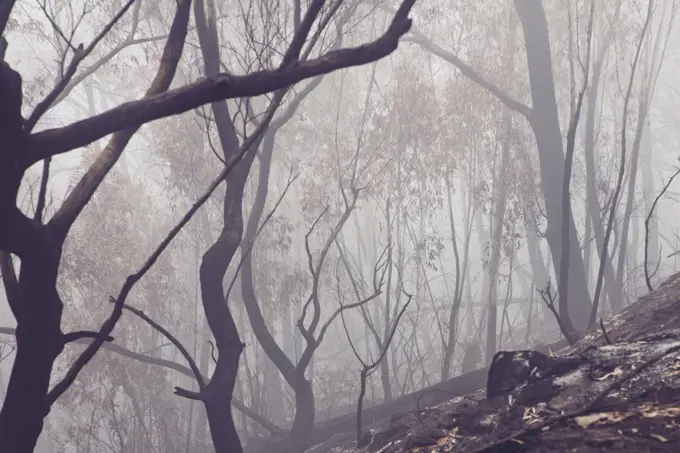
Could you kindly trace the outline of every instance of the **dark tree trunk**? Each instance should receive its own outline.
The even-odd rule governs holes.
[[[243,226],[242,200],[244,188],[255,153],[251,151],[234,169],[227,178],[227,186],[223,206],[223,228],[219,237],[204,255],[200,268],[201,295],[207,322],[215,339],[218,355],[216,367],[209,383],[203,391],[202,398],[204,402],[216,453],[238,453],[243,450],[234,424],[231,409],[231,399],[236,380],[240,355],[243,348],[234,320],[226,300],[223,283],[226,272],[241,241]],[[216,118],[220,118],[218,106],[213,106]],[[218,127],[224,124],[217,120]],[[225,109],[227,104],[221,104]]]
[[[653,153],[653,146],[651,136],[651,131],[650,118],[645,119],[646,124],[643,130],[641,165],[641,175],[643,183],[643,195],[645,216],[651,211],[655,196],[655,185],[654,174],[652,170],[654,158]],[[649,226],[648,249],[648,266],[650,270],[655,270],[659,261],[659,238],[658,217],[656,211],[650,218]]]
[[[242,260],[241,273],[241,286],[244,304],[254,333],[267,356],[277,367],[286,382],[295,392],[295,404],[296,410],[292,428],[289,434],[287,443],[293,452],[303,451],[300,447],[300,440],[306,438],[314,427],[315,405],[311,382],[305,376],[316,345],[307,344],[301,358],[295,364],[289,358],[273,337],[265,320],[255,292],[251,252]],[[245,230],[243,241],[248,246],[253,242],[263,214],[268,190],[268,185],[271,166],[271,159],[274,149],[274,139],[278,128],[281,123],[277,121],[277,125],[272,125],[263,138],[259,172],[259,177],[256,195]]]
[[[50,233],[46,227],[30,220],[15,207],[16,199],[20,183],[26,166],[20,157],[24,146],[23,118],[20,113],[22,99],[21,76],[4,62],[0,62],[0,252],[3,263],[3,280],[9,304],[17,323],[16,334],[17,350],[0,416],[0,445],[4,453],[32,453],[43,427],[43,420],[49,411],[47,397],[53,363],[63,348],[60,324],[63,304],[56,289],[56,283],[61,250],[61,245]],[[20,254],[22,262],[21,271],[17,280],[9,252]]]
[[[287,440],[292,452],[304,452],[306,445],[306,439],[310,434],[314,426],[315,412],[315,403],[312,385],[310,381],[300,374],[295,388],[295,406],[296,410],[293,425]]]
[[[207,323],[215,339],[218,356],[215,370],[202,395],[216,453],[241,453],[242,448],[231,410],[231,400],[236,381],[240,356],[243,348],[224,290],[224,279],[228,268],[241,242],[243,234],[243,214],[242,203],[245,186],[259,143],[255,143],[226,177],[226,189],[223,202],[223,224],[221,233],[215,242],[204,254],[200,268],[201,295]],[[219,73],[220,52],[214,12],[209,6],[207,16],[203,1],[199,0],[194,3],[194,14],[204,62],[205,76],[213,76]],[[225,163],[234,158],[240,153],[240,143],[226,102],[214,102],[212,109]]]
[[[4,403],[0,415],[0,444],[4,453],[32,453],[43,427],[43,420],[49,411],[47,396],[53,363],[62,350],[62,335],[60,326],[63,304],[55,288],[59,254],[55,253],[44,253],[34,259],[23,259],[19,281],[20,312],[15,313],[17,320],[16,338],[17,349]]]

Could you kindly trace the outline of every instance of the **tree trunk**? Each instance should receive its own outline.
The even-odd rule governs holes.
[[[647,100],[643,98],[639,100],[638,111],[638,124],[635,131],[635,136],[632,145],[630,161],[630,168],[626,203],[622,222],[619,242],[620,246],[617,258],[617,272],[616,277],[622,288],[624,282],[625,276],[626,263],[628,258],[628,235],[633,211],[636,192],[637,175],[643,129],[646,122],[647,112]],[[623,300],[615,304],[611,304],[614,313],[620,312],[623,308]]]
[[[314,400],[311,383],[303,376],[309,364],[300,361],[295,364],[289,359],[272,335],[265,321],[255,293],[252,260],[252,253],[248,253],[243,259],[241,269],[241,286],[244,305],[254,333],[267,356],[277,367],[288,384],[295,391],[296,411],[292,428],[289,434],[288,442],[294,451],[300,439],[306,437],[313,428],[315,411]],[[256,196],[247,224],[243,239],[243,244],[251,244],[254,240],[265,205],[268,187],[271,164],[271,157],[274,147],[275,130],[271,127],[264,137],[260,162],[259,177]]]
[[[302,373],[298,373],[295,388],[295,407],[296,409],[294,421],[288,439],[288,443],[292,452],[303,452],[306,446],[305,441],[312,431],[314,426],[315,412],[315,401],[311,382]]]
[[[524,219],[525,228],[527,235],[527,248],[531,265],[534,290],[544,290],[550,282],[550,274],[544,260],[541,249],[540,239],[536,231],[537,227],[533,219],[526,215]],[[559,331],[557,322],[553,315],[543,300],[538,301],[540,303],[543,321],[542,326],[544,330],[553,331]]]
[[[605,289],[611,304],[618,304],[623,298],[622,291],[615,278],[611,257],[608,249],[603,252],[604,236],[604,227],[600,211],[601,209],[597,194],[597,172],[595,162],[595,121],[599,91],[604,60],[604,51],[593,66],[593,71],[591,79],[592,84],[589,90],[586,114],[584,146],[586,169],[586,202],[589,218],[594,232],[597,255],[600,260],[605,259],[604,278]]]
[[[236,380],[240,355],[243,349],[233,317],[225,300],[223,281],[228,267],[239,245],[242,231],[242,210],[241,205],[244,185],[252,158],[241,161],[227,179],[227,188],[224,200],[224,223],[222,231],[216,242],[204,254],[200,269],[201,294],[207,322],[215,339],[217,351],[217,363],[210,381],[201,394],[204,403],[216,453],[241,453],[242,449],[231,411],[231,399]]]
[[[62,350],[62,333],[60,327],[63,304],[56,287],[61,248],[60,244],[47,227],[39,225],[22,214],[15,204],[20,184],[24,174],[22,161],[18,157],[24,149],[23,119],[21,115],[22,93],[22,77],[4,61],[0,61],[0,116],[2,120],[0,127],[0,255],[2,261],[3,281],[8,302],[17,323],[16,334],[17,349],[0,416],[0,447],[10,453],[32,453],[43,427],[43,420],[49,411],[46,403],[53,363]],[[21,253],[21,270],[18,280],[9,253]]]
[[[56,289],[56,281],[61,250],[46,240],[45,244],[35,244],[35,256],[23,258],[18,283],[18,294],[7,294],[17,322],[16,335],[17,348],[13,366],[0,416],[0,442],[3,452],[14,453],[32,453],[43,428],[43,419],[49,412],[46,402],[53,364],[62,349],[62,333],[60,327],[63,304]],[[39,229],[45,238],[49,237],[45,226]]]
[[[653,153],[653,146],[651,136],[651,127],[649,118],[646,118],[642,134],[643,134],[641,145],[641,174],[643,185],[643,198],[645,209],[645,218],[651,210],[655,197],[655,189],[654,176],[652,171]],[[648,261],[647,265],[650,270],[650,275],[657,266],[659,259],[659,238],[658,217],[656,212],[650,217],[648,240]]]
[[[497,284],[501,255],[501,247],[503,226],[507,202],[507,191],[505,170],[509,166],[510,152],[509,134],[510,120],[506,114],[503,131],[500,135],[502,141],[501,146],[501,163],[499,168],[494,170],[496,174],[492,198],[493,202],[493,220],[491,246],[491,254],[488,269],[489,280],[488,298],[487,303],[488,309],[486,347],[485,356],[487,365],[490,365],[497,348],[497,319],[498,307]]]
[[[569,276],[568,281],[571,297],[568,310],[574,328],[583,333],[588,327],[591,304],[577,230],[574,221],[574,217],[570,214],[569,232],[562,233],[562,187],[554,181],[562,181],[565,162],[563,143],[559,120],[552,67],[549,31],[542,0],[514,0],[515,7],[521,22],[524,34],[533,106],[529,118],[538,145],[541,180],[541,187],[544,197],[547,216],[547,238],[552,254],[553,265],[556,271],[556,275],[560,275],[560,266],[562,251],[561,235],[566,233],[570,235],[570,250],[564,252],[569,254]]]
[[[486,363],[490,365],[498,347],[497,330],[498,300],[497,291],[498,274],[501,260],[502,236],[508,197],[507,180],[507,169],[510,164],[512,119],[509,111],[504,111],[502,124],[496,135],[500,140],[500,151],[501,155],[500,166],[493,169],[495,174],[492,197],[493,214],[492,219],[492,228],[491,255],[488,270],[489,278],[488,311],[486,349]],[[505,69],[506,74],[509,78],[513,71],[514,55],[516,36],[516,20],[511,14],[507,42]]]
[[[462,289],[465,276],[465,272],[461,272],[461,262],[458,249],[458,239],[456,233],[455,221],[453,208],[451,186],[449,175],[445,174],[445,182],[449,222],[454,258],[456,277],[454,291],[454,298],[451,306],[449,310],[448,329],[448,333],[443,353],[441,368],[441,380],[444,381],[450,378],[453,355],[455,351],[457,332],[457,322],[462,301]],[[470,236],[467,224],[467,217],[470,215],[465,215],[466,223],[464,242],[465,246],[463,263],[463,267],[467,267],[467,256],[469,248],[469,242]],[[470,198],[468,206],[468,214],[472,201]]]
[[[205,407],[202,408],[198,407],[198,416],[196,417],[195,434],[196,443],[193,452],[196,453],[209,453],[210,440],[208,436],[208,424],[207,413]],[[201,333],[202,341],[198,365],[202,375],[209,376],[210,360],[210,345],[208,342],[211,338],[209,327],[206,320]]]
[[[387,278],[384,313],[383,319],[384,321],[383,335],[381,339],[376,338],[379,350],[382,351],[384,347],[389,347],[388,340],[391,328],[392,318],[391,319],[392,299],[393,263],[393,234],[392,236],[393,221],[391,209],[391,199],[389,194],[386,201],[386,210],[387,248],[387,258],[386,262],[387,268]],[[384,401],[388,401],[393,399],[391,383],[391,377],[389,365],[389,357],[386,353],[380,364],[380,375]],[[420,197],[420,219],[422,224],[423,215],[422,196]],[[422,260],[419,255],[418,261]],[[420,275],[420,269],[417,274]],[[374,246],[376,245],[374,240]]]
[[[280,373],[278,369],[268,356],[264,353],[262,359],[264,363],[264,372],[265,378],[264,382],[265,390],[265,398],[266,406],[269,410],[268,419],[277,426],[284,426],[286,421],[285,410],[285,403]],[[273,319],[272,315],[268,314],[268,318]]]

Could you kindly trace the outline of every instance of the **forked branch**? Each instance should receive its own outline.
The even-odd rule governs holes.
[[[110,110],[64,127],[46,130],[30,136],[26,157],[22,164],[26,168],[39,161],[51,156],[67,152],[87,145],[113,132],[141,125],[154,120],[186,112],[202,105],[222,100],[245,97],[252,97],[276,91],[305,79],[341,69],[370,63],[391,54],[397,47],[400,39],[411,27],[412,22],[408,16],[416,0],[403,0],[386,32],[373,42],[359,46],[332,51],[314,59],[292,63],[287,67],[280,67],[274,70],[264,70],[246,75],[232,75],[224,73],[209,77],[183,87],[123,104]]]

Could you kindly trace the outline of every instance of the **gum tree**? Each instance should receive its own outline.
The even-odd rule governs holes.
[[[0,417],[0,445],[9,453],[32,453],[51,406],[70,386],[84,367],[108,340],[121,315],[126,298],[135,285],[153,265],[163,251],[210,195],[253,148],[265,128],[260,126],[231,154],[220,174],[142,266],[125,280],[117,296],[111,298],[113,310],[97,332],[80,331],[64,333],[61,328],[64,301],[56,286],[63,246],[71,228],[140,126],[151,121],[185,112],[207,103],[255,96],[284,89],[297,82],[342,68],[364,64],[386,56],[396,49],[400,37],[410,29],[411,20],[407,17],[416,0],[404,0],[384,34],[374,41],[357,47],[335,50],[313,59],[301,59],[303,47],[326,2],[314,0],[295,26],[289,46],[277,67],[241,75],[226,73],[212,74],[178,88],[170,89],[183,51],[191,16],[191,0],[178,0],[157,73],[145,96],[64,126],[33,132],[34,127],[78,74],[80,65],[134,4],[136,0],[128,0],[105,27],[87,44],[70,43],[71,58],[54,87],[26,118],[22,115],[22,77],[4,58],[8,43],[4,32],[16,1],[4,0],[0,3],[0,31],[3,37],[0,47],[0,139],[0,261],[5,289],[11,310],[17,322],[16,335],[17,350]],[[27,170],[41,161],[46,170],[52,158],[86,146],[112,133],[110,140],[50,219],[43,216],[49,171],[44,171],[35,213],[22,212],[17,203],[19,187]],[[208,317],[221,317],[220,325],[211,325],[214,334],[222,337],[217,341],[221,360],[214,374],[211,389],[218,390],[216,377],[232,387],[218,388],[225,400],[230,396],[242,346],[227,306],[223,303],[219,313],[206,313]],[[91,338],[91,342],[57,383],[50,387],[53,366],[67,342]],[[218,452],[239,451],[240,445],[230,415],[224,414],[224,442],[215,445]],[[18,273],[10,255],[18,257],[20,265]],[[208,399],[207,392],[200,395],[205,404]],[[273,108],[267,111],[270,120],[274,112]],[[243,229],[235,225],[232,233]]]

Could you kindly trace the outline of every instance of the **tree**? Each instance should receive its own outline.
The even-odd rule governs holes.
[[[3,33],[3,60],[0,64],[1,127],[0,172],[0,247],[5,290],[17,325],[16,333],[17,351],[0,417],[0,443],[7,452],[31,453],[43,426],[43,419],[50,407],[70,386],[84,367],[108,340],[121,315],[126,298],[134,286],[153,265],[162,252],[214,190],[254,147],[266,127],[261,127],[248,137],[239,149],[230,149],[230,159],[216,180],[137,272],[128,277],[114,301],[113,310],[98,332],[75,331],[64,335],[61,330],[63,300],[57,289],[62,250],[71,227],[120,157],[127,144],[142,124],[190,110],[203,104],[258,95],[283,89],[301,80],[346,67],[359,65],[379,59],[396,49],[399,38],[412,26],[408,15],[415,1],[407,0],[403,2],[384,35],[367,45],[333,51],[311,60],[301,60],[301,52],[309,34],[324,5],[323,1],[313,1],[295,29],[292,41],[277,68],[243,75],[222,73],[209,75],[196,82],[169,91],[182,53],[189,24],[191,0],[179,0],[156,77],[144,98],[126,103],[63,127],[33,132],[35,125],[67,87],[83,61],[133,5],[134,0],[128,2],[87,46],[70,44],[71,58],[62,78],[25,121],[22,115],[22,78],[4,58],[7,43],[4,32],[15,2],[10,0],[0,4],[0,29]],[[46,182],[42,184],[35,213],[31,217],[16,206],[19,186],[28,168],[41,161],[47,170],[51,158],[89,144],[112,133],[108,144],[50,220],[43,219]],[[214,321],[219,318],[222,325],[211,325],[214,335],[220,335],[218,347],[225,356],[214,374],[229,381],[231,388],[208,383],[206,392],[221,394],[221,402],[230,399],[241,347],[229,310],[222,302],[222,308],[208,316]],[[73,364],[63,379],[50,389],[52,366],[67,342],[83,338],[94,339]],[[219,452],[240,448],[228,407],[221,409],[225,443],[216,444]],[[225,262],[220,256],[220,264],[211,270],[211,278],[222,278],[231,257]],[[18,275],[8,254],[16,255],[22,261]],[[206,405],[217,403],[205,393],[200,396]],[[225,235],[241,231],[235,224],[235,230],[225,229]],[[229,202],[241,204],[234,196]],[[216,247],[210,255],[221,253]],[[275,109],[269,109],[270,119]]]
[[[629,244],[628,235],[634,206],[638,169],[640,165],[647,166],[640,161],[641,150],[649,145],[642,142],[645,138],[649,139],[649,112],[661,70],[665,62],[669,38],[680,7],[680,2],[674,1],[658,5],[652,5],[655,11],[651,12],[649,31],[641,36],[644,53],[640,70],[641,76],[639,92],[637,97],[636,124],[633,140],[630,149],[630,168],[625,206],[621,228],[621,236],[616,271],[616,278],[620,285],[624,285],[624,274],[626,270],[628,262],[632,253],[628,251]],[[645,203],[649,206],[652,202],[648,189],[645,198]],[[637,257],[637,240],[632,249]],[[651,161],[651,148],[646,161]],[[633,262],[638,261],[633,257]]]
[[[539,154],[541,188],[544,200],[547,220],[546,236],[552,253],[552,259],[556,274],[560,275],[562,251],[562,215],[561,190],[551,181],[563,180],[564,164],[564,147],[560,128],[548,24],[542,0],[515,0],[514,7],[523,30],[532,103],[531,107],[513,98],[501,88],[488,80],[454,54],[444,49],[430,40],[419,30],[412,30],[412,41],[453,65],[464,74],[493,95],[508,108],[518,113],[528,121],[534,133]],[[570,241],[569,258],[570,268],[568,285],[572,292],[573,297],[568,309],[576,329],[582,331],[586,330],[591,306],[587,285],[584,265],[573,215],[569,215],[568,230]]]
[[[627,129],[629,117],[629,106],[635,78],[636,71],[638,70],[641,53],[649,28],[653,15],[653,8],[654,4],[653,0],[649,0],[646,14],[640,34],[637,42],[624,97],[622,118],[621,137],[620,143],[621,149],[618,173],[604,235],[604,241],[602,245],[602,251],[600,256],[605,256],[605,251],[608,249],[610,237],[614,227],[614,220],[617,211],[619,198],[621,193],[625,171],[627,151]],[[589,326],[594,326],[596,318],[600,293],[602,286],[605,262],[605,260],[601,260],[600,263],[594,297],[594,302],[589,319]],[[626,247],[622,244],[620,253],[625,253]],[[624,236],[623,242],[627,241]],[[628,230],[625,226],[624,232]],[[637,145],[639,147],[639,141]]]

